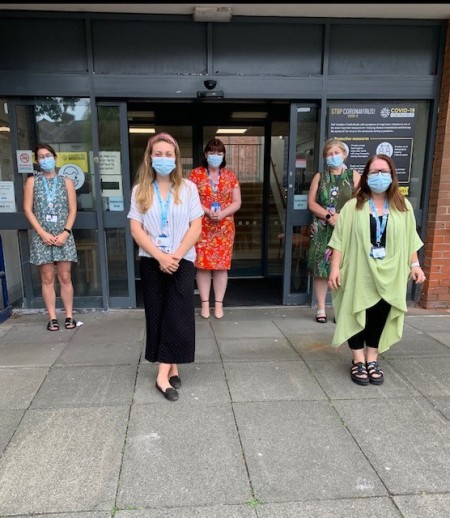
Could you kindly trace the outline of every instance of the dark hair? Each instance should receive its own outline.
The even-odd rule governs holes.
[[[45,149],[53,154],[56,159],[57,154],[53,148],[53,147],[48,144],[38,144],[36,147],[34,152],[36,161],[38,160],[38,151],[41,149]]]
[[[202,165],[207,168],[208,167],[208,163],[205,155],[209,152],[223,152],[224,154],[222,163],[221,167],[226,167],[226,150],[225,146],[221,140],[216,138],[212,138],[206,145],[204,149],[202,160]]]
[[[404,197],[399,190],[398,178],[395,165],[393,161],[389,156],[382,154],[378,154],[370,157],[365,166],[363,173],[362,173],[359,185],[354,195],[357,200],[356,208],[361,209],[366,201],[370,198],[371,191],[368,185],[368,175],[370,167],[373,161],[379,159],[384,160],[389,166],[392,178],[392,182],[386,192],[388,201],[390,206],[395,206],[398,211],[405,211],[407,210]]]

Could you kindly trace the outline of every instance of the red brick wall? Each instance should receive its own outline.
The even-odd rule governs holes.
[[[439,110],[432,173],[431,189],[423,261],[422,265],[427,279],[423,285],[419,299],[419,303],[422,307],[431,309],[436,308],[450,308],[450,115],[449,102],[450,80],[450,22],[447,31],[442,80],[439,103]]]

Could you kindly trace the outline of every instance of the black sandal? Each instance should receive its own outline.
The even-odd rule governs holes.
[[[370,383],[375,384],[382,384],[384,380],[384,374],[377,361],[366,362],[366,366],[368,373]]]
[[[52,319],[48,322],[47,326],[47,330],[52,332],[57,331],[59,331],[60,327],[59,328],[59,323],[57,319]]]
[[[353,382],[360,385],[364,385],[364,386],[369,384],[369,379],[368,372],[366,366],[363,362],[356,362],[352,361],[351,374],[351,378]]]
[[[75,328],[77,323],[73,318],[67,317],[65,320],[65,328],[70,330]]]

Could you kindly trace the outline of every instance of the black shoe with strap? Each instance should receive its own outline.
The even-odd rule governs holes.
[[[377,384],[379,385],[383,383],[384,379],[384,374],[377,361],[371,361],[366,363],[366,367],[368,372],[369,382],[373,384]]]
[[[367,370],[366,365],[362,362],[356,362],[352,361],[351,374],[351,380],[357,384],[365,386],[369,384],[369,379]]]

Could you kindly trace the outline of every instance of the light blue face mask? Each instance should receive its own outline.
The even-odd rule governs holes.
[[[343,164],[344,160],[343,156],[339,154],[338,154],[326,157],[327,166],[335,168],[339,167]]]
[[[216,168],[220,166],[222,164],[223,160],[223,156],[215,154],[209,154],[211,155],[207,155],[207,161],[210,166]]]
[[[375,193],[383,193],[388,189],[392,182],[392,177],[390,173],[382,172],[371,174],[368,177],[368,185],[371,190]]]
[[[152,157],[152,166],[155,171],[162,176],[166,176],[170,174],[175,168],[175,159],[168,157]]]
[[[53,157],[49,157],[39,160],[39,162],[40,168],[45,172],[50,172],[54,170],[56,163],[55,158]]]

